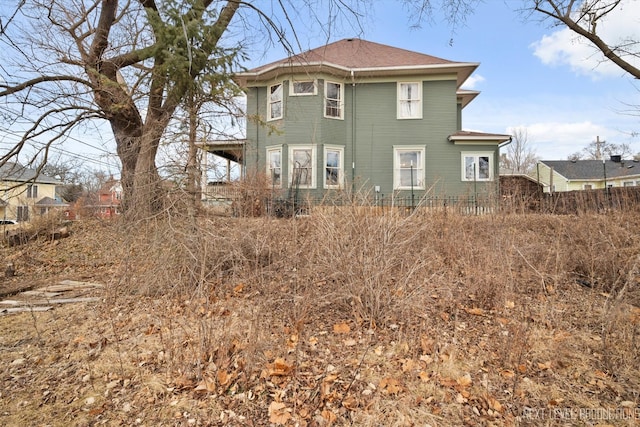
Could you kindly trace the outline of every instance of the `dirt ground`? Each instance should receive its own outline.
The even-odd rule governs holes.
[[[54,305],[53,310],[1,315],[0,323],[0,424],[7,426],[272,426],[435,426],[640,425],[639,395],[640,383],[637,361],[618,359],[637,350],[640,309],[625,303],[609,309],[611,296],[574,283],[534,295],[505,299],[499,308],[480,308],[472,295],[454,300],[435,287],[423,315],[382,327],[325,306],[322,310],[292,310],[292,288],[282,285],[281,293],[267,296],[247,282],[218,283],[214,291],[200,289],[189,294],[152,296],[121,291],[117,276],[123,257],[100,255],[107,237],[87,237],[92,230],[75,230],[69,238],[58,241],[36,241],[22,247],[1,249],[5,260],[15,263],[16,275],[0,282],[2,299],[16,299],[18,290],[34,289],[68,280],[105,284],[82,295],[99,298],[94,301]],[[622,343],[630,348],[612,349]]]

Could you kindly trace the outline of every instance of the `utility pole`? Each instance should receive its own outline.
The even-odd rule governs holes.
[[[595,143],[596,149],[596,159],[599,160],[605,160],[602,152],[602,148],[601,147],[607,142],[605,141],[600,141],[599,136],[597,136],[596,139]]]

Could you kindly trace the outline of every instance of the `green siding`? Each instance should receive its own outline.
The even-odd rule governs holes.
[[[456,145],[448,140],[448,136],[459,130],[461,112],[456,95],[456,82],[452,80],[423,81],[423,119],[397,119],[397,82],[387,82],[344,84],[344,120],[324,118],[324,79],[318,79],[317,95],[303,96],[289,96],[289,81],[284,79],[284,118],[261,125],[255,120],[248,120],[246,158],[247,171],[266,171],[265,157],[267,146],[283,145],[283,181],[287,183],[288,171],[287,157],[289,146],[296,144],[314,144],[316,148],[316,171],[317,189],[309,192],[318,197],[323,193],[324,160],[323,149],[325,144],[344,146],[344,165],[345,185],[370,190],[378,186],[385,197],[393,192],[393,148],[404,145],[425,146],[426,188],[434,195],[452,196],[472,193],[479,190],[495,190],[498,177],[498,155],[496,145]],[[495,182],[481,185],[462,181],[461,175],[462,152],[481,152],[493,152]],[[267,87],[249,88],[247,95],[247,112],[250,118],[256,114],[264,119],[267,107]],[[423,192],[416,192],[418,198]]]

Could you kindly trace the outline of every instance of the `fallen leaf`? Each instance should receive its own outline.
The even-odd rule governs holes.
[[[326,409],[321,412],[322,417],[330,424],[334,423],[337,420],[337,416],[331,411]]]
[[[468,373],[456,379],[456,382],[459,386],[464,387],[470,386],[472,382],[471,375]]]
[[[513,370],[505,369],[504,369],[500,371],[500,373],[501,375],[506,378],[512,378],[515,376],[515,372]]]
[[[270,405],[268,409],[269,417],[270,422],[283,425],[287,423],[292,417],[291,413],[291,409],[286,407],[285,403],[273,401]]]
[[[194,389],[195,392],[215,392],[215,381],[212,379],[206,377],[202,377],[204,378],[198,383]]]
[[[231,381],[231,375],[230,375],[224,370],[219,370],[216,376],[218,383],[220,386],[224,386],[228,385]]]
[[[469,308],[471,309],[465,308],[465,311],[470,314],[474,315],[483,316],[485,313],[483,309],[479,308]]]
[[[358,408],[358,403],[357,399],[353,396],[350,395],[343,399],[342,404],[344,407],[350,410],[354,410]]]
[[[268,376],[285,376],[289,374],[293,369],[293,365],[288,363],[282,358],[276,358],[273,363],[267,364],[268,372]]]
[[[236,293],[240,293],[244,290],[245,284],[243,283],[241,283],[237,285],[233,288],[233,291]]]
[[[334,324],[333,329],[334,333],[339,334],[345,334],[350,332],[350,327],[346,322],[342,322],[340,323]]]
[[[388,394],[396,394],[403,390],[398,380],[390,377],[386,377],[380,381],[378,387],[384,392]]]
[[[543,363],[537,363],[537,365],[538,369],[543,370],[547,370],[551,369],[551,366],[552,362],[550,361]]]

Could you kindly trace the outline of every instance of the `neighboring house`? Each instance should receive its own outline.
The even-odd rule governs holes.
[[[0,196],[2,200],[0,204],[0,219],[11,219],[20,222],[27,222],[35,216],[43,215],[53,209],[63,208],[69,205],[56,200],[56,185],[63,185],[59,180],[42,174],[34,169],[28,168],[14,162],[8,162],[0,167]]]
[[[101,187],[98,192],[98,202],[92,207],[95,214],[96,215],[102,218],[112,218],[121,214],[120,207],[123,191],[120,181],[110,177]]]
[[[626,187],[640,185],[640,162],[633,160],[622,160],[620,156],[611,156],[609,160],[544,160],[539,162],[530,176],[544,186],[544,192],[561,192],[579,190],[601,189],[615,187]]]
[[[498,189],[499,146],[511,141],[510,135],[462,131],[462,110],[480,93],[460,88],[480,64],[451,61],[359,39],[345,39],[238,74],[235,79],[247,94],[247,128],[243,156],[246,173],[265,173],[272,188],[297,188],[319,198],[329,191],[344,189],[362,189],[384,195],[447,195],[496,194]],[[214,152],[234,148],[212,143],[210,151]]]

